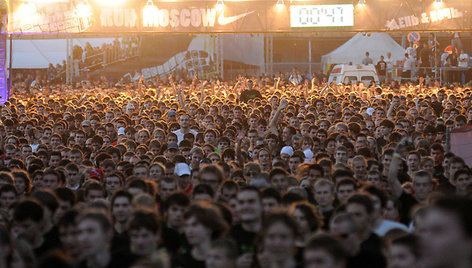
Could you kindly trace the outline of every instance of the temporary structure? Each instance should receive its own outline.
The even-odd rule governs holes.
[[[388,52],[391,52],[393,61],[401,60],[404,56],[405,50],[394,40],[386,33],[372,33],[368,34],[358,33],[345,43],[329,53],[321,57],[322,65],[324,70],[328,70],[330,65],[335,64],[361,64],[366,52],[368,51],[375,65],[379,60],[382,55],[386,58]]]

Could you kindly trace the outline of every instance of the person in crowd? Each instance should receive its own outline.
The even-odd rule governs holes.
[[[304,255],[304,263],[306,268],[320,268],[324,267],[329,268],[341,268],[345,267],[347,255],[347,253],[343,247],[342,243],[334,237],[328,234],[321,233],[315,235],[310,239],[305,248]]]
[[[212,207],[208,204],[194,204],[184,213],[184,230],[186,238],[191,248],[185,253],[179,256],[177,260],[182,267],[205,267],[205,262],[208,256],[212,241],[221,237],[227,230],[227,225],[220,214],[218,209]]]
[[[259,251],[257,255],[257,261],[260,267],[302,267],[302,258],[298,259],[294,256],[296,237],[299,235],[296,221],[286,213],[275,212],[270,214],[269,214],[263,227],[262,240]]]
[[[419,237],[413,234],[405,234],[393,239],[388,243],[387,248],[388,252],[387,254],[389,267],[396,268],[421,267],[421,262],[420,241]]]

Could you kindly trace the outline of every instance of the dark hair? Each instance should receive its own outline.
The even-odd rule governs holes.
[[[197,185],[193,188],[192,195],[194,197],[198,194],[206,194],[213,198],[215,194],[212,187],[207,184],[203,184],[201,183]]]
[[[103,186],[103,185],[98,182],[94,181],[89,181],[87,185],[85,186],[85,190],[84,194],[85,198],[89,193],[90,191],[95,190],[101,191],[105,197],[105,190]]]
[[[20,222],[28,220],[31,220],[37,223],[41,222],[43,220],[44,214],[43,208],[41,206],[37,201],[29,199],[21,201],[16,205],[16,206],[14,210],[13,218],[16,222],[20,221]]]
[[[356,193],[356,194],[351,195],[347,200],[346,205],[353,204],[358,204],[364,206],[364,209],[365,207],[367,213],[370,215],[373,213],[374,209],[373,202],[369,196],[365,194]]]
[[[282,223],[288,227],[292,232],[294,238],[298,237],[299,234],[299,230],[297,222],[290,216],[286,213],[284,212],[271,212],[267,217],[264,222],[263,230],[264,236],[271,226],[277,223]]]
[[[176,192],[172,194],[171,194],[163,204],[164,210],[168,210],[172,205],[176,205],[186,207],[190,205],[190,200],[188,196],[184,193],[182,192]]]
[[[91,220],[95,221],[99,223],[104,233],[109,232],[113,229],[111,224],[112,222],[109,215],[105,213],[104,214],[104,210],[98,209],[88,209],[83,212],[83,213],[79,215],[78,220],[79,224],[82,221],[87,220]]]
[[[211,164],[207,164],[209,165],[204,165],[203,168],[200,169],[200,178],[203,173],[212,173],[216,175],[218,179],[218,183],[221,183],[223,180],[223,172],[221,168],[219,166]]]
[[[331,235],[324,233],[320,233],[313,236],[308,242],[305,247],[305,251],[312,250],[320,249],[325,251],[330,254],[337,263],[345,261],[348,255],[341,242],[335,238]]]
[[[137,188],[142,190],[142,191],[147,193],[148,191],[148,186],[144,180],[140,179],[133,179],[127,183],[127,188]]]
[[[347,176],[352,178],[353,177],[353,173],[349,170],[343,169],[339,169],[335,171],[332,176],[333,180],[336,181],[336,178],[340,177],[344,177]]]
[[[4,184],[0,186],[0,197],[3,193],[12,192],[15,194],[15,198],[17,195],[17,190],[15,186],[11,184]]]
[[[184,213],[184,219],[187,220],[193,217],[195,217],[198,222],[204,226],[212,231],[211,238],[212,240],[218,238],[225,233],[228,227],[220,214],[219,210],[207,203],[201,203],[193,205]]]
[[[54,192],[59,200],[66,201],[72,206],[74,206],[76,202],[77,198],[76,197],[76,193],[70,189],[65,187],[55,188]]]
[[[310,164],[308,167],[308,171],[311,170],[318,170],[316,171],[320,172],[322,178],[324,175],[324,170],[321,165],[317,164]]]
[[[235,190],[239,191],[239,185],[237,183],[232,180],[227,180],[222,184],[221,189],[237,189]]]
[[[389,244],[390,248],[393,245],[401,245],[407,247],[412,254],[418,259],[421,255],[420,249],[421,249],[419,237],[414,234],[408,233],[404,235],[402,235],[391,240]]]
[[[307,221],[310,228],[310,231],[314,232],[318,231],[321,227],[323,223],[320,216],[317,211],[316,207],[313,205],[305,201],[301,201],[303,202],[299,202],[292,204],[291,215],[297,209],[298,209],[303,213],[305,218]]]
[[[160,228],[160,222],[159,217],[157,213],[152,211],[153,210],[146,210],[141,209],[134,211],[134,212],[131,217],[129,224],[128,231],[134,230],[138,230],[142,228],[143,228],[150,231],[155,234],[159,232]]]
[[[368,193],[368,194],[377,196],[379,199],[381,204],[381,208],[385,208],[387,201],[387,194],[385,191],[374,185],[367,185],[363,187],[363,192]]]
[[[31,196],[33,198],[39,202],[41,204],[46,207],[50,210],[53,215],[59,206],[59,201],[58,203],[57,197],[55,193],[48,189],[41,189],[43,190],[38,190],[33,192]]]
[[[281,202],[282,198],[279,192],[273,188],[267,188],[263,190],[261,194],[262,198],[262,199],[267,198],[271,198],[275,199],[279,204]]]
[[[281,203],[284,206],[290,206],[294,203],[304,201],[306,200],[300,193],[291,191],[286,193],[282,196]]]
[[[59,227],[77,226],[77,218],[79,214],[77,210],[73,209],[69,209],[71,210],[66,211],[62,217],[59,220],[57,224],[58,227],[61,228]]]
[[[336,190],[337,192],[340,187],[340,186],[347,185],[352,185],[355,191],[356,189],[357,191],[358,186],[356,181],[352,179],[348,178],[344,178],[346,179],[343,179],[338,182],[337,182],[336,186]]]
[[[130,203],[132,202],[133,196],[132,194],[125,190],[121,189],[120,189],[116,191],[115,191],[111,198],[111,200],[110,201],[112,208],[115,201],[118,197],[123,197],[127,198]]]
[[[268,181],[271,182],[272,178],[277,175],[284,175],[286,177],[289,175],[287,171],[281,168],[277,167],[275,168],[273,168],[270,172],[268,177]]]

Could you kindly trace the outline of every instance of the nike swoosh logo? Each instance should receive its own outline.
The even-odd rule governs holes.
[[[224,16],[224,12],[223,10],[218,18],[218,23],[221,25],[226,25],[234,22],[254,12],[255,11],[252,11],[245,13],[233,16],[227,17]]]

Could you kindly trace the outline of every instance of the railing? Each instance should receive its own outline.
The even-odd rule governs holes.
[[[463,84],[467,82],[466,80],[467,78],[471,79],[471,77],[467,77],[467,73],[472,69],[472,67],[460,67],[455,66],[451,67],[416,67],[412,68],[411,72],[409,77],[402,77],[402,69],[404,68],[396,67],[393,70],[393,79],[398,80],[416,80],[421,76],[425,77],[426,75],[437,80],[441,83],[446,82],[462,82]]]
[[[140,45],[139,43],[135,45],[132,44],[123,48],[121,46],[121,42],[119,45],[113,44],[108,44],[103,47],[99,53],[92,54],[85,57],[80,60],[71,59],[70,63],[72,67],[71,70],[71,74],[72,78],[76,78],[86,73],[97,70],[116,63],[123,62],[136,57],[139,55],[139,49]],[[67,72],[67,67],[66,70],[60,72],[55,75],[54,80],[66,80]]]
[[[282,72],[283,73],[290,72],[294,69],[292,68],[296,68],[301,72],[305,72],[310,73],[317,72],[322,69],[322,66],[320,62],[314,62],[310,63],[306,62],[274,62],[273,65],[273,69],[274,73]]]
[[[139,48],[138,50],[139,45],[135,47],[131,46],[124,48],[120,46],[110,45],[104,48],[101,53],[91,55],[83,59],[83,63],[91,62],[87,64],[80,68],[80,73],[92,71],[105,67],[112,64],[125,61],[138,56]]]

